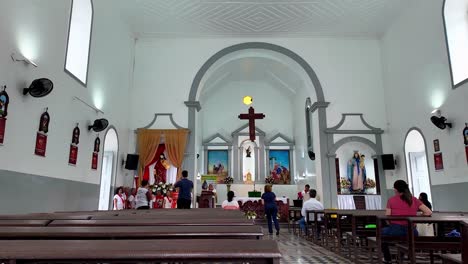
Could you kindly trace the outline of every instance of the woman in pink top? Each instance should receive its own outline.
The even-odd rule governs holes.
[[[418,211],[422,211],[423,216],[430,216],[433,212],[418,199],[412,195],[406,182],[402,180],[397,180],[394,184],[394,189],[395,195],[388,200],[386,210],[386,215],[393,216],[416,216]],[[390,225],[382,229],[382,236],[406,236],[408,231],[408,225],[407,221],[401,221],[393,220],[395,221],[390,221]],[[387,243],[382,243],[382,250],[384,254],[384,262],[391,262],[391,256],[388,245]]]

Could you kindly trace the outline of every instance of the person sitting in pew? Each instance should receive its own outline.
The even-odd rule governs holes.
[[[227,200],[223,201],[222,206],[223,209],[226,210],[239,210],[239,205],[237,201],[236,201],[232,199],[236,196],[235,195],[233,191],[229,191],[227,194]]]
[[[430,209],[432,210],[432,206],[431,202],[428,200],[428,196],[427,193],[423,192],[421,192],[419,196],[419,200]]]
[[[386,215],[391,216],[416,216],[418,211],[421,211],[423,216],[430,216],[433,212],[418,199],[412,195],[406,182],[402,180],[397,180],[394,184],[394,189],[395,195],[388,200],[386,208]],[[390,221],[389,226],[382,228],[382,236],[406,236],[408,231],[408,225],[407,221],[401,220],[393,220],[395,221]],[[391,256],[388,243],[382,243],[382,251],[384,255],[384,263],[391,263]]]
[[[303,232],[305,232],[306,226],[305,228],[307,210],[324,210],[324,208],[321,202],[320,202],[316,199],[317,193],[318,192],[314,189],[310,189],[308,195],[310,197],[309,200],[305,201],[302,208],[301,212],[302,218],[299,222],[300,227]],[[320,233],[320,225],[317,225],[317,235],[321,234]],[[311,215],[312,219],[308,219],[313,222],[314,215]],[[320,216],[318,216],[318,221],[320,221]]]

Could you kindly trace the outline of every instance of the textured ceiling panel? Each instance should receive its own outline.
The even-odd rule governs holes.
[[[181,37],[202,36],[234,36],[245,37],[266,36],[341,36],[364,37],[376,37],[382,34],[395,18],[405,7],[410,0],[294,0],[287,1],[269,0],[254,1],[242,0],[231,1],[222,0],[116,0],[116,5],[110,8],[118,8],[122,16],[137,36],[150,37],[177,36]]]

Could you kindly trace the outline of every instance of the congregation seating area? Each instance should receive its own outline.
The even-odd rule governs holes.
[[[304,233],[297,226],[297,217],[294,217],[294,210],[290,208],[290,224],[294,227],[290,230],[296,234],[344,257],[355,263],[383,263],[382,243],[389,244],[392,255],[392,263],[468,263],[468,212],[435,212],[429,217],[406,217],[386,216],[384,210],[337,210],[333,209],[317,210],[307,210],[306,229]],[[397,237],[382,236],[382,230],[390,220],[407,221],[409,229],[407,236]],[[426,225],[433,229],[433,234],[415,235],[418,225]],[[453,230],[461,233],[460,237],[453,235]]]
[[[259,243],[263,236],[262,226],[256,226],[252,220],[247,220],[240,211],[224,211],[220,209],[192,209],[190,210],[148,210],[61,212],[44,214],[0,215],[0,263],[98,263],[183,262],[202,262],[279,263],[281,255],[275,240],[263,240]]]

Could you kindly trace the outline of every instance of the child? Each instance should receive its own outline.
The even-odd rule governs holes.
[[[172,196],[172,191],[170,190],[168,190],[164,198],[164,203],[163,208],[168,209],[172,208],[173,199]]]

